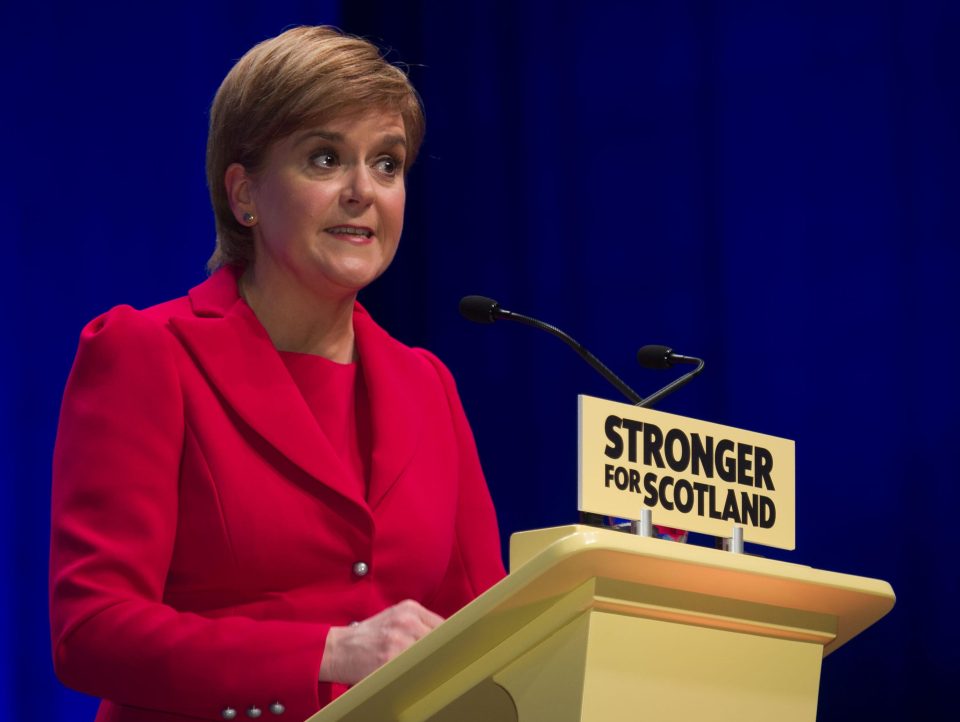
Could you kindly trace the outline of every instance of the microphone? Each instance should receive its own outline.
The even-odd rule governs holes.
[[[635,405],[643,405],[644,399],[629,387],[582,345],[566,333],[556,327],[530,317],[503,309],[497,301],[486,297],[471,295],[461,299],[459,309],[462,316],[475,323],[488,324],[500,319],[506,319],[543,330],[555,336],[563,341],[628,399]]]
[[[648,345],[639,349],[637,353],[637,359],[639,364],[645,368],[656,369],[664,369],[680,363],[687,364],[696,364],[701,363],[701,359],[674,353],[672,349],[666,346],[658,345]]]
[[[647,407],[686,384],[703,370],[704,361],[698,358],[674,353],[672,349],[666,346],[658,345],[648,345],[639,349],[637,353],[637,360],[640,365],[646,368],[657,369],[664,369],[680,364],[696,364],[695,368],[636,404],[641,407]]]
[[[492,299],[486,297],[475,295],[470,295],[462,298],[459,304],[459,309],[462,316],[468,320],[481,324],[491,324],[503,313],[498,302]],[[508,317],[511,312],[505,312]]]

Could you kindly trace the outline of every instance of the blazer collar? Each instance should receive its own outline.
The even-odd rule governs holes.
[[[418,355],[394,339],[375,323],[366,310],[357,304],[354,315],[354,329],[362,371],[368,394],[372,435],[370,472],[369,501],[371,508],[375,508],[393,485],[399,479],[417,451],[425,421],[422,396],[424,391],[424,364]]]
[[[371,408],[372,443],[368,499],[364,499],[339,456],[318,425],[268,335],[248,305],[237,294],[238,267],[224,267],[188,293],[194,316],[170,319],[172,327],[225,400],[245,423],[288,459],[323,484],[366,510],[374,508],[404,471],[415,451],[422,431],[423,415],[411,380],[423,372],[414,353],[384,332],[358,303],[354,313],[354,330]]]

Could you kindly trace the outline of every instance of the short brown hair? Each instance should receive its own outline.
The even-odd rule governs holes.
[[[406,169],[412,164],[423,138],[425,123],[420,99],[403,71],[385,60],[379,50],[367,40],[343,34],[333,27],[294,27],[251,48],[230,70],[217,92],[211,108],[207,148],[206,171],[216,223],[216,248],[207,265],[210,271],[228,263],[245,266],[253,260],[253,237],[251,229],[239,223],[231,210],[224,179],[228,166],[239,162],[249,173],[257,173],[271,145],[304,127],[367,108],[382,108],[402,114],[407,142]]]

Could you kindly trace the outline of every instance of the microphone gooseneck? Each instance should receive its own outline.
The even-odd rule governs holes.
[[[647,345],[637,351],[637,362],[646,368],[657,369],[664,369],[680,364],[695,364],[696,368],[678,378],[658,391],[650,395],[636,405],[643,407],[647,407],[683,386],[704,369],[704,361],[698,358],[674,353],[672,349],[666,346],[658,345]]]
[[[645,398],[641,397],[582,345],[561,329],[533,318],[504,309],[494,300],[483,296],[471,295],[462,298],[459,305],[460,315],[473,322],[488,325],[500,319],[506,319],[545,331],[562,340],[631,402],[640,407],[649,407],[669,394],[685,385],[704,369],[704,360],[675,353],[670,347],[659,345],[647,345],[637,351],[637,361],[643,367],[653,369],[667,369],[679,364],[691,364],[697,367]]]
[[[629,400],[636,405],[643,405],[643,399],[582,345],[561,329],[533,318],[503,309],[495,300],[480,296],[467,296],[461,299],[459,306],[460,312],[466,319],[477,323],[488,324],[500,319],[506,319],[545,331],[565,342],[569,346]]]

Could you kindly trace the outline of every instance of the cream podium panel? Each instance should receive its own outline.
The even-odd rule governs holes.
[[[816,715],[821,659],[887,613],[895,603],[892,589],[886,582],[585,526],[573,525],[516,534],[511,541],[511,574],[406,651],[315,715],[308,722],[394,720],[405,722],[594,721],[608,716],[743,721],[814,722]]]

